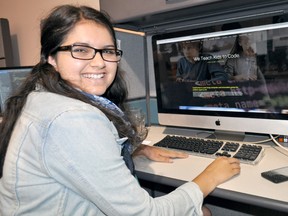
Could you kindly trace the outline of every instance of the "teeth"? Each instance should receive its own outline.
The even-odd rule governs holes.
[[[82,76],[86,78],[93,79],[99,79],[104,77],[104,74],[83,74]]]

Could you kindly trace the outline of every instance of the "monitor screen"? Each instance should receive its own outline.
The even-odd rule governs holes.
[[[261,19],[223,24],[218,26],[211,26],[183,31],[158,34],[152,37],[152,41],[158,112],[159,124],[171,126],[200,128],[231,132],[275,134],[288,135],[288,29],[288,23],[279,17]]]
[[[27,66],[23,67],[14,67],[4,68],[0,68],[0,104],[1,112],[3,111],[5,106],[5,102],[10,95],[19,87],[23,80],[27,77],[28,73],[30,73],[33,67]]]

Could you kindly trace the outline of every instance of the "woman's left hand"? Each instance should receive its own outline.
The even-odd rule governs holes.
[[[134,151],[133,156],[142,155],[143,155],[149,159],[154,161],[163,162],[172,163],[174,158],[186,158],[189,156],[188,154],[183,152],[170,150],[153,146],[145,145],[142,144]]]

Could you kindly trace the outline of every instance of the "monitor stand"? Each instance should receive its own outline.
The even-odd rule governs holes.
[[[243,141],[245,138],[245,132],[241,132],[227,131],[219,130],[215,130],[213,134],[212,134],[205,138],[212,139],[214,139],[235,141]]]

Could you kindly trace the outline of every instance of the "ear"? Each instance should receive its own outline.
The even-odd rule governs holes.
[[[48,63],[52,65],[53,67],[54,65],[54,67],[57,72],[57,63],[55,58],[51,56],[49,56],[48,59]]]

